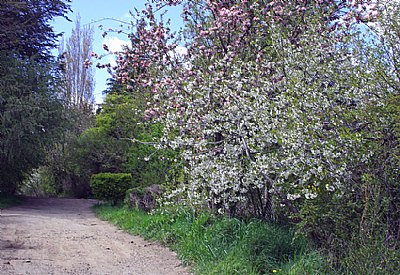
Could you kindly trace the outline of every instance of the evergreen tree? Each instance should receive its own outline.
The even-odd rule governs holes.
[[[63,125],[62,114],[62,107],[60,99],[60,86],[58,69],[49,51],[55,47],[57,36],[49,22],[56,16],[63,16],[69,9],[69,0],[62,1],[38,0],[26,0],[24,1],[3,1],[0,5],[0,63],[0,194],[11,194],[16,192],[19,185],[30,171],[44,162],[46,149],[57,139],[62,130]]]
[[[50,65],[39,64],[31,60],[19,60],[2,54],[0,57],[0,176],[0,193],[14,193],[26,174],[33,168],[37,167],[44,160],[46,148],[58,137],[62,129],[62,105],[58,98],[57,78],[52,75],[53,70]]]
[[[56,34],[50,24],[53,17],[64,16],[70,9],[70,0],[25,0],[19,1],[3,0],[0,4],[0,51],[12,52],[17,56],[21,58],[33,57],[43,62],[52,59],[50,49],[55,47],[58,38],[60,34]]]

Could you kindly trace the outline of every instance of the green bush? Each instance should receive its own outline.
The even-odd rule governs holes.
[[[127,190],[132,187],[132,178],[131,174],[125,173],[100,173],[92,175],[90,183],[92,194],[98,199],[110,202],[114,205],[124,200],[125,195]]]

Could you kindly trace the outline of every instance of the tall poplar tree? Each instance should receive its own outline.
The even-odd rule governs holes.
[[[79,133],[86,129],[90,124],[90,118],[92,114],[94,103],[94,97],[93,93],[94,89],[94,73],[92,67],[86,68],[84,65],[84,61],[90,57],[92,51],[93,35],[93,28],[89,25],[81,25],[81,19],[79,15],[76,20],[74,29],[73,29],[70,37],[62,41],[59,49],[60,53],[63,77],[65,84],[64,98],[66,107],[69,111],[71,115],[75,114],[72,118],[77,133]]]
[[[87,149],[80,141],[80,137],[83,132],[94,124],[94,98],[93,94],[94,88],[94,72],[92,67],[86,67],[84,64],[86,59],[89,59],[92,52],[93,34],[93,28],[89,25],[82,25],[80,16],[78,15],[70,36],[62,38],[59,48],[59,62],[62,78],[62,96],[65,113],[65,119],[67,127],[58,143],[49,151],[47,156],[48,160],[47,167],[43,170],[53,179],[52,184],[56,194],[67,193],[77,197],[83,197],[89,195],[89,185],[83,172],[75,163],[79,161],[76,152]]]

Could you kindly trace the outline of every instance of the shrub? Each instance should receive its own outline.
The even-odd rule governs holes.
[[[132,178],[131,174],[125,173],[101,173],[92,175],[90,183],[93,195],[98,199],[110,202],[114,205],[123,200],[127,190],[132,187]]]

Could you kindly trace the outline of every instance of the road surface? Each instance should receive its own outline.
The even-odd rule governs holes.
[[[96,218],[90,207],[96,202],[92,200],[41,198],[28,198],[23,205],[3,210],[0,216],[0,274],[97,274],[134,274],[147,275],[189,274],[187,268],[183,267],[177,258],[175,253],[159,245],[128,234],[107,223]]]

